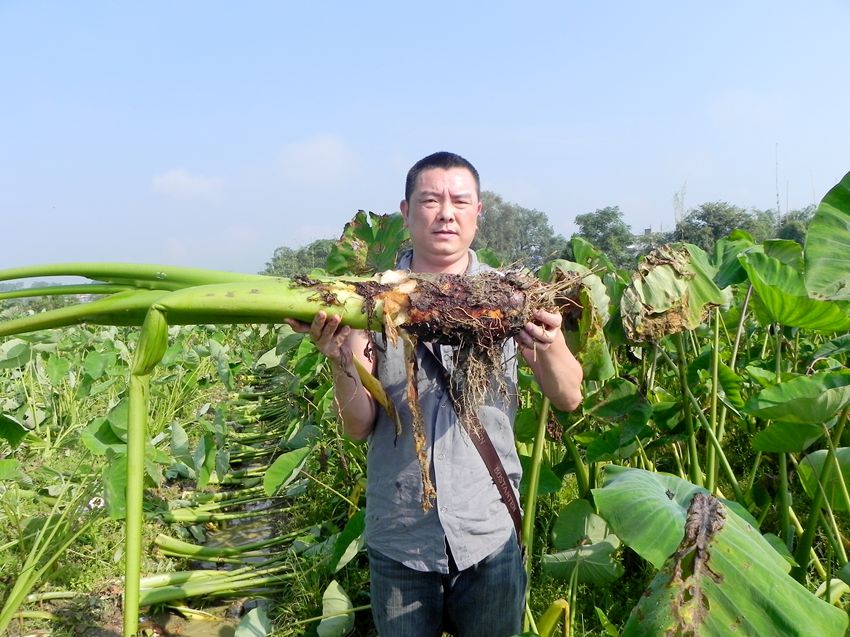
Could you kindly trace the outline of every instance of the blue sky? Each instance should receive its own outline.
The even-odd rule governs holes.
[[[782,212],[814,203],[850,169],[850,85],[847,81],[850,3],[837,1],[597,2],[451,3],[353,2],[32,2],[0,0],[0,188],[1,268],[64,261],[152,262],[250,272],[260,271],[277,246],[298,247],[318,238],[334,238],[358,209],[396,212],[406,171],[414,161],[435,150],[454,150],[477,164],[484,188],[547,214],[556,232],[570,236],[576,215],[617,204],[634,231],[673,227],[673,195],[684,192],[685,209],[717,199],[745,207],[776,208],[777,188]]]

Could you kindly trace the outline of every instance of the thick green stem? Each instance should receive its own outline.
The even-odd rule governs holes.
[[[578,493],[578,498],[587,498],[590,491],[588,469],[570,433],[565,431],[563,442],[574,466],[576,480]]]
[[[109,283],[133,286],[137,288],[164,289],[178,289],[183,287],[216,283],[247,281],[261,281],[269,278],[262,275],[237,273],[197,268],[149,264],[99,263],[65,263],[40,265],[0,270],[0,281],[28,278],[62,276],[76,276]]]
[[[152,307],[146,315],[132,364],[129,382],[129,411],[127,437],[127,486],[126,490],[125,553],[124,637],[134,637],[138,632],[143,525],[143,511],[146,445],[150,374],[161,359],[167,346],[168,328],[163,314]]]
[[[779,469],[779,507],[781,536],[785,541],[789,551],[793,551],[793,543],[795,538],[790,518],[791,498],[788,479],[787,457],[786,453],[778,453]],[[778,385],[781,381],[782,359],[782,335],[781,326],[775,324],[775,381]]]
[[[703,486],[703,475],[700,467],[698,450],[690,401],[684,398],[682,402],[685,426],[688,437],[688,475],[691,482],[698,486]],[[681,332],[676,335],[675,340],[678,357],[678,361],[676,367],[678,372],[681,392],[683,398],[690,393],[688,388],[686,356],[683,336]]]
[[[542,463],[543,450],[546,442],[546,431],[550,410],[550,400],[544,396],[539,416],[537,432],[534,441],[527,489],[523,523],[523,543],[528,556],[532,555],[534,540],[534,526],[538,487]],[[525,565],[529,578],[531,574],[531,560],[527,559]]]
[[[708,427],[716,438],[718,433],[717,424],[717,415],[719,368],[720,334],[720,320],[719,309],[714,310],[714,327],[711,363],[711,374],[712,380],[710,394],[710,411]],[[715,492],[718,470],[714,445],[709,445],[706,451],[706,488],[711,493]]]
[[[823,488],[817,488],[811,503],[811,511],[807,520],[806,526],[798,544],[794,555],[797,565],[791,570],[791,575],[800,582],[804,582],[808,561],[808,557],[813,544],[819,520],[819,513],[825,497]],[[826,484],[834,466],[833,460],[834,452],[834,446],[830,445],[818,481],[820,485]],[[850,407],[845,407],[841,414],[833,436],[834,440],[840,440],[842,434],[845,427]]]
[[[145,471],[144,460],[146,437],[147,410],[149,395],[149,375],[140,376],[131,375],[129,391],[129,415],[127,437],[127,486],[126,491],[125,552],[124,631],[124,637],[134,637],[138,630],[142,547],[143,525],[143,496]]]

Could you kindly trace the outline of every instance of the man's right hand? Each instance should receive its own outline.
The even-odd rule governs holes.
[[[351,360],[352,354],[349,338],[351,333],[351,328],[347,326],[341,326],[341,317],[337,315],[328,316],[326,312],[320,310],[310,324],[292,319],[285,319],[286,323],[290,325],[295,332],[307,334],[315,344],[318,350],[329,359],[341,365]]]

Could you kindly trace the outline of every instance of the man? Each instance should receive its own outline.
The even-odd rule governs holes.
[[[345,433],[355,440],[369,439],[366,536],[370,567],[373,616],[380,635],[387,637],[439,637],[445,629],[460,637],[506,637],[521,632],[526,577],[513,522],[479,454],[454,411],[446,382],[446,367],[451,367],[451,350],[421,343],[417,348],[419,398],[425,425],[432,480],[437,492],[435,506],[423,512],[421,473],[411,432],[402,346],[385,342],[376,334],[377,346],[371,349],[367,333],[340,326],[340,318],[319,313],[310,326],[292,321],[293,328],[308,334],[332,363],[336,401]],[[471,274],[487,269],[470,249],[482,209],[478,171],[465,159],[452,153],[438,152],[419,161],[409,170],[401,210],[413,249],[402,257],[397,267],[417,272]],[[501,385],[509,390],[491,392],[487,404],[478,409],[478,416],[492,440],[515,491],[522,472],[514,444],[513,421],[516,411],[516,347],[522,353],[546,396],[561,410],[575,410],[581,399],[582,370],[563,339],[560,314],[538,310],[514,341],[505,342]],[[358,379],[354,358],[377,375],[401,415],[402,435]]]

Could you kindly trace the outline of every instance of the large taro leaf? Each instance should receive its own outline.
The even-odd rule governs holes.
[[[823,485],[825,497],[834,511],[848,511],[847,505],[840,482],[843,478],[845,485],[850,485],[850,447],[841,447],[836,450],[835,457],[840,468],[840,477],[834,466],[828,478]],[[817,486],[817,481],[822,473],[827,454],[827,449],[821,449],[809,454],[804,457],[799,466],[799,472],[800,480],[806,492],[811,499],[815,497]]]
[[[703,489],[677,478],[635,469],[612,466],[606,469],[605,487],[593,491],[599,511],[622,541],[661,569],[630,615],[622,637],[642,635],[844,635],[848,618],[844,612],[820,600],[789,576],[790,565],[747,520],[736,512],[742,510],[711,496]]]
[[[770,254],[761,246],[756,246],[740,254],[739,258],[757,295],[759,303],[754,304],[756,315],[762,323],[776,323],[787,326],[823,331],[837,331],[850,329],[850,303],[817,300],[809,298],[801,271]]]
[[[724,296],[713,280],[715,272],[710,264],[704,251],[693,245],[684,243],[662,246],[647,254],[640,263],[621,299],[621,306],[623,325],[628,337],[636,341],[656,341],[668,335],[695,328],[701,324],[710,308],[723,304]]]
[[[850,172],[841,181],[828,192],[821,202],[808,226],[805,244],[805,286],[811,297],[818,299],[850,301]]]
[[[850,401],[850,371],[816,373],[810,376],[801,376],[767,387],[751,398],[744,407],[747,413],[762,418],[794,423],[824,423],[835,417]]]
[[[613,581],[623,574],[623,566],[614,559],[613,555],[620,545],[619,539],[609,531],[607,524],[603,519],[594,513],[589,502],[585,500],[575,500],[561,510],[552,530],[553,546],[558,552],[542,555],[542,568],[544,572],[556,578],[569,580],[575,570],[579,582],[601,584]]]
[[[345,226],[341,238],[332,247],[327,260],[327,269],[330,274],[337,275],[349,274],[364,275],[395,268],[399,251],[408,236],[401,213],[385,215],[360,210]]]
[[[561,272],[565,277],[578,272],[581,277],[578,293],[579,306],[572,313],[569,308],[565,308],[565,329],[572,349],[582,366],[585,378],[589,380],[606,380],[613,376],[615,372],[608,345],[605,337],[604,328],[609,318],[609,299],[605,285],[600,278],[589,269],[581,264],[563,260],[555,260],[544,265],[539,272],[540,278],[547,281],[554,280]]]

